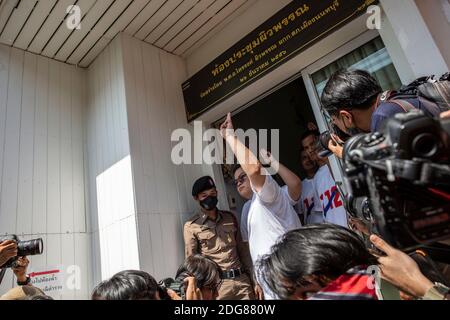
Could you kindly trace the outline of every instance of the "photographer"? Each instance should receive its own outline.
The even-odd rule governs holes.
[[[186,287],[186,291],[183,286],[183,290],[186,294],[186,298],[188,298],[190,294],[193,295],[193,289],[196,295],[199,300],[217,300],[219,294],[219,290],[222,283],[220,267],[212,260],[199,254],[188,257],[180,267],[177,272],[175,281]],[[178,293],[172,290],[173,293],[169,293],[173,300],[179,300],[183,298]],[[187,284],[185,283],[186,279],[190,279]],[[173,294],[175,292],[177,296]]]
[[[28,257],[19,257],[15,262],[12,269],[17,280],[18,287],[12,289],[2,296],[1,295],[0,300],[54,300],[48,296],[41,290],[31,285],[30,277],[27,276],[27,270],[29,263]]]
[[[430,101],[420,97],[411,95],[402,95],[394,91],[383,92],[377,81],[368,72],[361,70],[341,70],[332,75],[324,89],[321,99],[323,107],[330,117],[333,124],[346,134],[353,136],[360,133],[379,132],[385,120],[390,118],[397,113],[404,113],[416,109],[423,111],[425,115],[432,117],[439,116],[441,111],[438,105]],[[342,141],[335,141],[339,138],[334,137],[334,141],[331,141],[329,148],[335,155],[342,158]]]
[[[92,300],[161,300],[162,291],[153,277],[149,274],[143,271],[127,270],[118,273],[109,279],[102,282],[94,288],[92,295]]]
[[[126,270],[116,274],[109,279],[102,282],[95,287],[90,298],[93,300],[158,300],[167,299],[178,300],[179,296],[172,290],[160,287],[154,278],[149,274],[147,272],[135,270]],[[200,300],[200,294],[196,286],[195,278],[190,277],[185,279],[187,286],[187,300]]]

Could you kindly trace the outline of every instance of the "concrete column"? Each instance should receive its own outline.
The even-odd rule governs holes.
[[[404,83],[409,82],[421,76],[433,74],[440,75],[448,71],[449,67],[445,61],[436,43],[415,2],[411,0],[380,0],[384,13],[384,17],[382,26],[380,33],[388,49],[401,78]]]

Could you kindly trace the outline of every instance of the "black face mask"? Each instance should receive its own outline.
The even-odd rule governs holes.
[[[350,128],[346,126],[345,121],[342,121],[346,131],[345,133],[349,136],[352,137],[362,133],[364,132],[360,129],[356,127]]]
[[[361,129],[357,128],[348,128],[346,129],[348,134],[348,135],[352,137],[362,133],[364,133]]]
[[[215,196],[209,196],[203,200],[200,201],[200,206],[206,210],[212,210],[216,208],[218,202],[218,198]]]

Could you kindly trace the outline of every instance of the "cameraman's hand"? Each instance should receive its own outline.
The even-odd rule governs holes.
[[[7,263],[10,259],[17,256],[18,251],[16,242],[11,240],[8,240],[1,243],[0,244],[0,267]]]
[[[433,287],[433,283],[422,274],[417,264],[413,259],[403,252],[392,247],[379,237],[375,235],[371,235],[370,240],[375,246],[377,248],[386,254],[386,256],[382,256],[378,258],[382,278],[386,280],[401,290],[414,296],[421,298],[427,293],[427,291]]]
[[[29,261],[27,257],[20,257],[16,262],[14,268],[12,269],[16,277],[18,282],[26,282],[27,278],[27,270],[29,263]]]
[[[332,134],[328,146],[329,150],[337,157],[341,159],[343,158],[343,146],[344,142],[337,136],[334,134]]]

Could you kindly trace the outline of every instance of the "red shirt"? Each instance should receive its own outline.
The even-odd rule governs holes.
[[[309,299],[310,300],[378,300],[376,293],[375,286],[373,283],[373,276],[367,272],[365,267],[357,267],[348,271]]]

